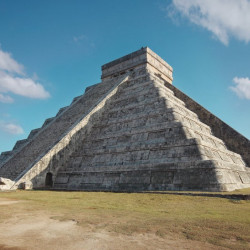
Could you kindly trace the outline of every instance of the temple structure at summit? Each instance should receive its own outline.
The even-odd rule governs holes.
[[[102,66],[102,73],[101,82],[87,88],[84,94],[75,98],[70,105],[59,110],[56,116],[46,120],[41,128],[32,130],[27,139],[18,141],[12,151],[2,153],[0,157],[0,189],[35,188],[46,188],[64,190],[97,190],[120,191],[171,190],[189,190],[228,191],[250,187],[250,141],[172,85],[172,67],[150,49],[146,47]]]

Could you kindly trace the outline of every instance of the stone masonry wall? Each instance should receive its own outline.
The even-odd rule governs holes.
[[[196,113],[201,121],[206,124],[211,128],[214,135],[224,141],[228,149],[237,153],[241,155],[244,160],[250,169],[250,140],[249,140],[217,117],[203,107],[181,91],[171,84],[165,83],[165,84],[169,89],[173,90],[176,97],[185,102],[187,108]]]
[[[50,164],[54,157],[59,158],[64,162],[65,158],[69,157],[70,153],[74,150],[77,143],[81,143],[81,131],[87,126],[87,131],[91,126],[91,118],[94,114],[98,112],[104,107],[107,100],[115,93],[118,86],[127,80],[127,76],[122,77],[106,94],[102,95],[99,99],[92,101],[92,106],[88,106],[88,111],[80,116],[80,120],[76,121],[70,129],[66,133],[59,137],[55,144],[51,147],[45,152],[41,154],[39,159],[29,168],[25,169],[25,173],[23,175],[15,184],[15,189],[22,183],[31,181],[33,183],[33,187],[43,187],[45,184],[45,177],[47,172],[49,171]],[[110,88],[110,83],[106,81],[106,87]],[[56,171],[58,169],[53,169]]]
[[[101,84],[96,85],[88,91],[80,98],[61,113],[49,126],[46,126],[29,141],[27,145],[21,149],[9,160],[0,168],[0,176],[6,178],[13,180],[20,177],[26,170],[26,169],[31,167],[35,162],[39,160],[42,155],[49,151],[49,149],[55,145],[64,133],[80,118],[84,115],[95,102],[111,89],[114,84],[115,83],[111,80],[100,86]]]
[[[172,75],[173,70],[172,67],[168,64],[159,56],[150,49],[148,47],[144,47],[137,51],[125,56],[106,64],[102,66],[102,79],[110,79],[110,78],[118,76],[119,74],[123,74],[131,70],[136,70],[136,67],[140,67],[140,65],[146,65],[146,63],[148,67],[152,67],[154,71],[158,73],[161,77],[167,81],[167,82],[172,83],[173,78]]]
[[[212,134],[210,127],[201,122],[195,113],[187,109],[184,102],[175,96],[172,90],[166,87],[163,80],[157,78],[151,66],[147,65],[147,71],[136,69],[127,82],[119,86],[118,90],[106,103],[104,111],[93,119],[92,128],[77,138],[82,141],[67,157],[65,165],[58,170],[53,187],[57,189],[80,190],[105,190],[122,191],[151,190],[186,190],[190,189],[197,190],[231,190],[250,186],[250,177],[245,170],[245,165],[240,155],[228,150],[222,141]],[[61,165],[60,161],[55,159],[52,164],[54,168]],[[141,71],[145,74],[135,73]],[[141,76],[135,78],[135,74]]]
[[[162,59],[147,47],[142,49],[107,64],[103,65],[102,83],[87,88],[84,95],[75,98],[70,106],[60,109],[57,116],[46,120],[43,126],[39,129],[33,130],[26,140],[18,141],[13,151],[2,154],[2,166],[0,170],[0,176],[14,180],[13,189],[24,185],[37,188],[45,188],[47,175],[53,176],[53,188],[57,189],[80,190],[106,190],[125,191],[148,190],[201,190],[220,191],[233,190],[250,186],[250,169],[245,166],[250,162],[249,141],[172,85],[172,68]]]

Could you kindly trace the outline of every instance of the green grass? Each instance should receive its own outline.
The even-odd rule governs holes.
[[[42,191],[14,191],[16,192],[0,193],[0,198],[5,198],[25,201],[8,207],[10,209],[4,209],[0,207],[1,211],[1,220],[8,218],[13,214],[14,210],[21,212],[30,212],[35,210],[48,212],[52,214],[52,218],[59,220],[74,220],[82,227],[87,227],[91,226],[94,230],[104,229],[111,232],[130,235],[138,233],[151,232],[163,238],[167,235],[194,240],[211,243],[217,246],[221,246],[233,249],[250,249],[250,201],[234,200],[219,198],[159,194],[119,193],[89,192],[64,192]]]
[[[246,194],[250,195],[250,188],[244,188],[246,189],[241,189],[230,192],[227,193],[231,194]]]
[[[228,195],[235,194],[246,195],[250,195],[250,188],[243,188],[245,189],[234,190],[236,191],[224,192],[217,192],[195,191],[157,191],[160,193],[164,192],[169,193],[182,193],[186,194],[184,193],[199,194],[219,194]],[[156,192],[154,191],[153,191],[151,192]]]

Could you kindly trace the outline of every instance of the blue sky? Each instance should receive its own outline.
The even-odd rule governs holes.
[[[31,130],[40,127],[46,118],[53,117],[61,107],[69,105],[74,97],[82,94],[87,86],[100,82],[101,65],[139,49],[143,46],[148,46],[170,64],[174,70],[174,79],[173,84],[249,139],[250,136],[250,0],[129,0],[125,1],[119,0],[93,0],[89,1],[79,0],[27,1],[9,0],[0,0],[0,152],[11,150],[17,140],[26,138]]]

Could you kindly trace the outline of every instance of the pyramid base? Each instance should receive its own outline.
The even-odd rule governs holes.
[[[100,169],[95,171],[73,172],[64,172],[58,173],[53,186],[54,189],[71,190],[102,191],[134,192],[143,191],[164,191],[168,190],[177,191],[232,191],[238,189],[246,188],[250,187],[250,172],[244,171],[232,171],[231,169],[219,168],[217,167],[218,163],[215,161],[201,161],[192,165],[187,163],[165,164],[159,164],[152,167],[146,166],[135,169],[122,169],[110,171],[100,171]]]

